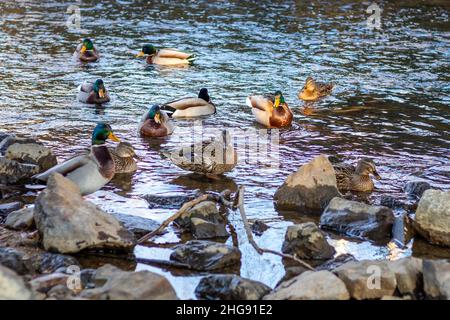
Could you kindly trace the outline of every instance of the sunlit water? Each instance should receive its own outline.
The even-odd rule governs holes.
[[[131,142],[143,160],[131,180],[114,182],[88,198],[107,210],[139,215],[162,221],[174,211],[149,208],[141,196],[149,194],[174,195],[198,189],[218,191],[240,185],[246,185],[246,210],[250,219],[261,219],[272,227],[256,240],[263,247],[280,250],[287,225],[310,218],[298,213],[279,213],[274,208],[272,196],[287,175],[320,153],[341,155],[350,164],[365,156],[373,158],[383,179],[376,183],[377,190],[366,201],[376,203],[383,194],[404,198],[402,187],[408,180],[427,180],[436,188],[448,189],[450,185],[449,140],[450,125],[449,106],[450,99],[449,72],[450,38],[448,19],[449,8],[445,1],[434,1],[433,5],[415,5],[408,1],[392,3],[378,1],[382,8],[382,31],[371,31],[366,24],[368,3],[323,1],[235,1],[231,2],[187,1],[164,1],[148,3],[141,1],[81,1],[81,27],[85,33],[67,30],[68,6],[77,2],[49,1],[8,1],[0,1],[0,122],[2,131],[37,136],[63,160],[89,146],[92,129],[97,121],[109,122],[120,137]],[[186,173],[160,157],[160,151],[177,145],[195,123],[190,120],[176,120],[176,132],[167,139],[143,140],[137,134],[137,122],[149,105],[197,93],[201,87],[207,87],[218,108],[216,115],[203,119],[204,128],[259,128],[244,101],[249,93],[282,90],[295,115],[292,127],[280,131],[279,168],[267,168],[267,164],[240,163],[224,182],[199,183],[185,177]],[[230,220],[237,229],[243,254],[241,275],[274,286],[285,272],[280,259],[270,255],[259,256],[247,242],[238,213],[231,213]],[[179,69],[148,66],[134,57],[144,42],[198,53],[199,58],[193,67]],[[376,246],[368,242],[359,242],[332,235],[330,241],[340,253],[352,253],[356,258],[393,259],[414,253],[412,243],[404,249],[393,246]],[[101,109],[76,102],[76,88],[83,80],[103,78],[112,96],[112,102]],[[296,96],[308,75],[337,84],[332,95],[307,108]],[[93,37],[103,56],[98,63],[83,66],[71,60],[74,48],[82,37]],[[137,269],[148,269],[167,275],[182,298],[191,298],[200,276],[179,276],[160,269],[139,264]],[[136,247],[137,256],[167,259],[171,251],[166,248]],[[172,230],[157,242],[179,243],[179,236]]]

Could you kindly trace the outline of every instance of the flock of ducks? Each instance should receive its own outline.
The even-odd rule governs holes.
[[[102,188],[118,173],[131,173],[137,170],[135,159],[139,159],[131,145],[115,136],[110,125],[105,123],[98,123],[92,134],[92,145],[89,153],[79,155],[33,177],[38,180],[45,182],[52,173],[57,172],[62,174],[79,186],[83,195],[92,193]],[[202,88],[196,97],[190,97],[153,105],[143,115],[138,127],[139,134],[143,137],[162,137],[170,135],[174,131],[173,118],[188,118],[212,115],[216,113],[216,106],[211,100],[207,88]],[[184,155],[183,148],[174,150],[164,155],[182,169],[212,177],[231,171],[237,165],[237,154],[227,130],[223,130],[221,138],[203,142],[201,152],[191,152],[189,160]],[[257,122],[268,128],[279,128],[292,125],[293,114],[280,90],[272,94],[257,94],[248,96],[245,103],[250,107]],[[366,192],[375,189],[370,174],[380,179],[372,159],[361,159],[356,167],[340,163],[334,164],[339,189]],[[144,45],[141,51],[136,57],[145,57],[147,63],[170,66],[187,65],[191,64],[197,59],[196,55],[169,48],[158,49],[152,45]],[[111,101],[102,79],[93,82],[85,82],[78,87],[78,100],[84,103],[99,105]],[[304,87],[298,92],[298,98],[305,101],[313,101],[330,94],[334,84],[317,82],[308,76]],[[73,55],[76,60],[86,63],[97,61],[100,57],[99,51],[91,39],[84,39],[77,47]],[[105,143],[108,139],[120,143],[114,148],[108,148]],[[214,155],[217,150],[222,151],[222,160]],[[191,150],[199,149],[191,145]]]

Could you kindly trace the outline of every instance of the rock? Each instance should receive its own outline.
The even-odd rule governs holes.
[[[269,226],[262,221],[260,220],[255,220],[251,226],[251,229],[255,235],[260,236],[268,229],[269,229]]]
[[[67,284],[61,284],[53,287],[46,293],[48,298],[50,298],[58,300],[70,300],[74,298],[74,292],[67,287]]]
[[[37,142],[37,140],[30,138],[18,137],[12,134],[8,134],[1,137],[0,138],[0,154],[5,154],[10,145],[16,144],[38,144],[42,145],[41,143]]]
[[[193,237],[197,239],[207,239],[221,237],[228,237],[229,235],[224,225],[219,223],[217,224],[198,218],[192,218],[191,221],[191,227],[190,227]]]
[[[7,216],[5,223],[5,226],[11,229],[18,230],[28,230],[33,228],[34,224],[34,208],[28,207],[12,212]]]
[[[324,270],[331,271],[348,262],[352,261],[356,261],[355,257],[353,255],[349,254],[341,254],[336,257],[327,261],[316,268],[316,271]]]
[[[48,253],[45,253],[34,256],[32,260],[34,263],[37,271],[44,274],[56,272],[58,269],[64,269],[64,272],[66,272],[66,269],[71,266],[80,266],[79,262],[75,258],[71,256],[59,254]]]
[[[50,274],[38,277],[34,279],[29,282],[33,290],[42,293],[46,293],[52,288],[58,285],[66,285],[67,287],[67,281],[69,277],[69,275],[61,273],[52,273],[54,274]]]
[[[387,295],[392,296],[397,286],[395,273],[388,267],[386,261],[376,261],[364,260],[362,261],[349,262],[335,269],[334,272],[345,284],[352,298],[360,300],[365,299],[378,299]]]
[[[407,204],[399,200],[392,196],[386,195],[382,195],[380,199],[380,206],[384,206],[393,209],[406,209],[407,205]]]
[[[141,217],[128,214],[116,213],[110,213],[121,222],[124,227],[131,232],[137,237],[139,238],[155,230],[159,227],[159,223],[153,220]]]
[[[86,289],[81,292],[80,297],[95,300],[175,300],[177,297],[174,289],[165,277],[149,271],[130,272],[120,271],[121,272],[116,271],[111,273],[106,282],[102,287],[91,289]]]
[[[436,298],[441,299],[450,300],[450,260],[423,260],[423,272],[424,290],[427,296],[431,298]]]
[[[430,189],[425,191],[419,202],[415,217],[415,228],[417,232],[431,243],[449,247],[450,245],[450,190],[446,191],[442,191]]]
[[[48,180],[46,189],[39,194],[36,200],[34,214],[36,226],[39,231],[45,250],[62,253],[75,253],[85,249],[107,249],[130,250],[135,246],[135,239],[132,233],[127,230],[112,216],[102,211],[90,202],[84,201],[77,186],[72,182],[59,174],[53,174]]]
[[[22,208],[23,204],[20,202],[13,202],[9,203],[6,203],[0,204],[0,216],[6,216],[12,212],[18,210]]]
[[[95,285],[96,287],[101,286],[103,286],[107,281],[111,279],[116,275],[120,273],[125,272],[124,271],[117,267],[109,264],[106,264],[95,271],[92,277],[92,281]]]
[[[14,160],[23,163],[31,164],[39,166],[40,171],[44,171],[49,169],[57,164],[57,159],[50,149],[40,144],[36,143],[14,143],[9,146],[6,151],[5,155],[7,159]]]
[[[176,195],[172,196],[162,195],[146,195],[143,197],[148,203],[150,209],[156,208],[161,209],[179,209],[184,203],[192,200],[197,197],[197,194],[189,194],[187,195]]]
[[[330,203],[320,218],[320,226],[329,229],[334,230],[347,235],[359,238],[366,238],[378,242],[387,242],[391,239],[394,216],[392,210],[386,207],[380,206],[372,206],[362,203],[335,197]]]
[[[262,298],[265,300],[348,300],[350,297],[344,282],[332,273],[328,271],[307,271],[294,278],[282,283],[270,294]]]
[[[16,161],[10,160],[4,157],[0,157],[0,184],[10,185],[11,184],[19,184],[24,182],[30,179],[35,174],[39,173],[39,168],[37,165],[27,164],[23,164]]]
[[[404,191],[410,196],[412,196],[418,199],[420,199],[425,191],[429,189],[431,189],[431,185],[427,182],[423,181],[411,181],[405,184]]]
[[[285,239],[282,246],[282,252],[294,255],[302,259],[319,260],[325,260],[333,257],[335,253],[334,248],[328,244],[324,234],[312,221],[305,223],[289,226],[285,235]]]
[[[33,298],[32,292],[29,288],[25,283],[23,279],[12,270],[0,265],[0,300],[28,300]]]
[[[170,257],[171,260],[183,263],[189,265],[192,269],[206,271],[221,269],[230,266],[238,265],[240,263],[241,253],[239,249],[225,244],[202,240],[193,240],[175,247]]]
[[[225,275],[212,275],[202,278],[195,290],[195,294],[199,299],[216,300],[259,300],[271,291],[271,288],[262,283],[248,279],[243,278],[236,275],[231,275],[227,274]]]
[[[278,286],[282,283],[291,279],[307,271],[309,271],[309,269],[303,266],[296,264],[298,265],[293,266],[289,266],[285,267],[285,272],[284,276],[280,279],[276,286]]]
[[[0,248],[0,265],[4,265],[3,266],[13,270],[19,274],[19,275],[23,275],[28,274],[29,270],[24,262],[24,253],[21,252],[13,248],[5,247],[4,248]]]
[[[395,273],[398,291],[403,295],[414,295],[421,291],[423,287],[422,266],[422,260],[418,258],[412,257],[408,257],[393,261],[387,261],[387,267]]]
[[[335,172],[332,165],[329,161],[326,156],[322,155],[315,158],[310,162],[300,167],[298,171],[288,176],[284,183],[275,193],[274,198],[277,207],[281,209],[294,210],[298,209],[317,213],[321,213],[329,203],[332,198],[340,196],[337,186]]]
[[[192,208],[175,220],[175,222],[181,227],[189,230],[196,239],[206,239],[220,237],[228,237],[229,235],[225,227],[224,221],[219,212],[216,203],[212,201],[203,201]]]

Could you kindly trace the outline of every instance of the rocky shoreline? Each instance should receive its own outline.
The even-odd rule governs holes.
[[[385,244],[391,240],[396,207],[407,208],[407,218],[417,237],[422,237],[432,244],[450,248],[450,191],[433,190],[429,184],[421,182],[406,184],[404,189],[411,197],[413,203],[405,203],[386,198],[379,206],[348,199],[337,188],[333,167],[326,156],[319,156],[288,177],[274,197],[277,206],[287,208],[299,214],[310,212],[320,216],[320,223],[309,222],[291,225],[286,230],[281,252],[308,261],[315,269],[310,270],[291,261],[285,262],[286,274],[275,288],[234,274],[230,269],[239,270],[242,254],[238,247],[213,240],[229,238],[231,232],[225,214],[219,210],[219,204],[210,200],[200,202],[174,221],[176,227],[190,234],[195,239],[173,246],[168,264],[188,269],[203,275],[194,293],[198,299],[248,300],[271,299],[295,300],[402,299],[450,299],[450,261],[442,259],[425,259],[409,257],[393,261],[357,261],[350,255],[338,255],[327,239],[326,229],[346,236]],[[126,215],[106,213],[82,197],[76,185],[59,174],[52,175],[46,187],[29,205],[16,200],[15,193],[26,193],[19,186],[34,174],[55,163],[56,159],[50,150],[35,141],[8,136],[1,139],[0,180],[3,185],[14,185],[10,188],[3,188],[0,210],[0,299],[177,299],[176,290],[164,276],[148,271],[125,270],[109,264],[86,269],[79,261],[80,254],[108,253],[136,263],[133,251],[140,237],[158,228],[159,224],[147,219]],[[254,235],[260,235],[269,227],[259,220],[252,225]],[[164,206],[163,199],[149,199],[149,205]],[[180,207],[193,197],[177,200],[176,206]]]

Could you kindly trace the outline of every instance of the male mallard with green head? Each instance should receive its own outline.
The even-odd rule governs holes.
[[[162,49],[156,49],[153,45],[147,44],[143,46],[143,47],[141,52],[137,54],[137,57],[142,57],[146,56],[146,60],[148,64],[169,65],[183,65],[192,64],[196,58],[195,54],[186,53],[179,51],[175,49],[166,48]]]
[[[138,130],[141,136],[146,137],[163,137],[172,134],[174,129],[168,115],[161,109],[159,105],[153,105],[149,110],[145,112],[140,122]]]
[[[377,180],[381,180],[381,176],[377,172],[375,164],[371,159],[366,158],[359,160],[356,167],[346,164],[341,163],[333,165],[336,173],[337,184],[339,190],[347,191],[368,192],[373,191],[374,187],[374,184],[370,176],[373,175]]]
[[[106,145],[106,140],[109,139],[116,142],[121,142],[114,134],[110,125],[103,123],[99,123],[95,128],[92,135],[92,146],[89,154],[84,154],[71,159],[55,166],[43,173],[34,176],[34,178],[42,181],[46,181],[52,173],[56,172],[60,173],[73,182],[79,187],[82,195],[86,195],[95,192],[100,189],[112,179],[115,173],[115,168],[113,159]]]
[[[183,98],[166,103],[161,106],[161,109],[167,112],[169,116],[174,118],[189,117],[197,117],[209,115],[216,113],[216,107],[211,101],[210,97],[206,88],[202,88],[199,93],[197,98]]]
[[[196,144],[192,144],[187,147],[180,147],[164,154],[166,156],[177,166],[182,169],[215,178],[218,176],[230,171],[237,165],[238,157],[228,130],[222,130],[220,137],[216,137],[211,141],[201,141],[201,148]]]
[[[252,108],[252,112],[256,118],[257,122],[269,128],[278,128],[288,126],[292,123],[293,115],[287,104],[281,91],[276,91],[275,94],[253,95],[249,96],[246,100],[247,105]]]
[[[140,158],[137,156],[133,147],[130,143],[126,142],[121,142],[114,148],[110,148],[109,150],[114,161],[115,167],[115,174],[127,173],[131,173],[137,171],[137,165],[135,160]]]
[[[87,39],[83,39],[82,43],[78,45],[74,53],[74,57],[79,60],[83,62],[92,62],[97,61],[100,57],[99,53],[96,47],[91,39],[85,38]]]
[[[110,97],[108,92],[105,87],[104,83],[102,79],[97,79],[94,83],[86,81],[78,87],[78,100],[81,102],[91,104],[95,104],[99,105],[110,101]]]
[[[311,77],[307,77],[305,85],[302,89],[298,94],[299,99],[307,101],[311,101],[316,100],[322,97],[326,96],[330,94],[334,85],[331,83],[325,83],[317,82]]]

